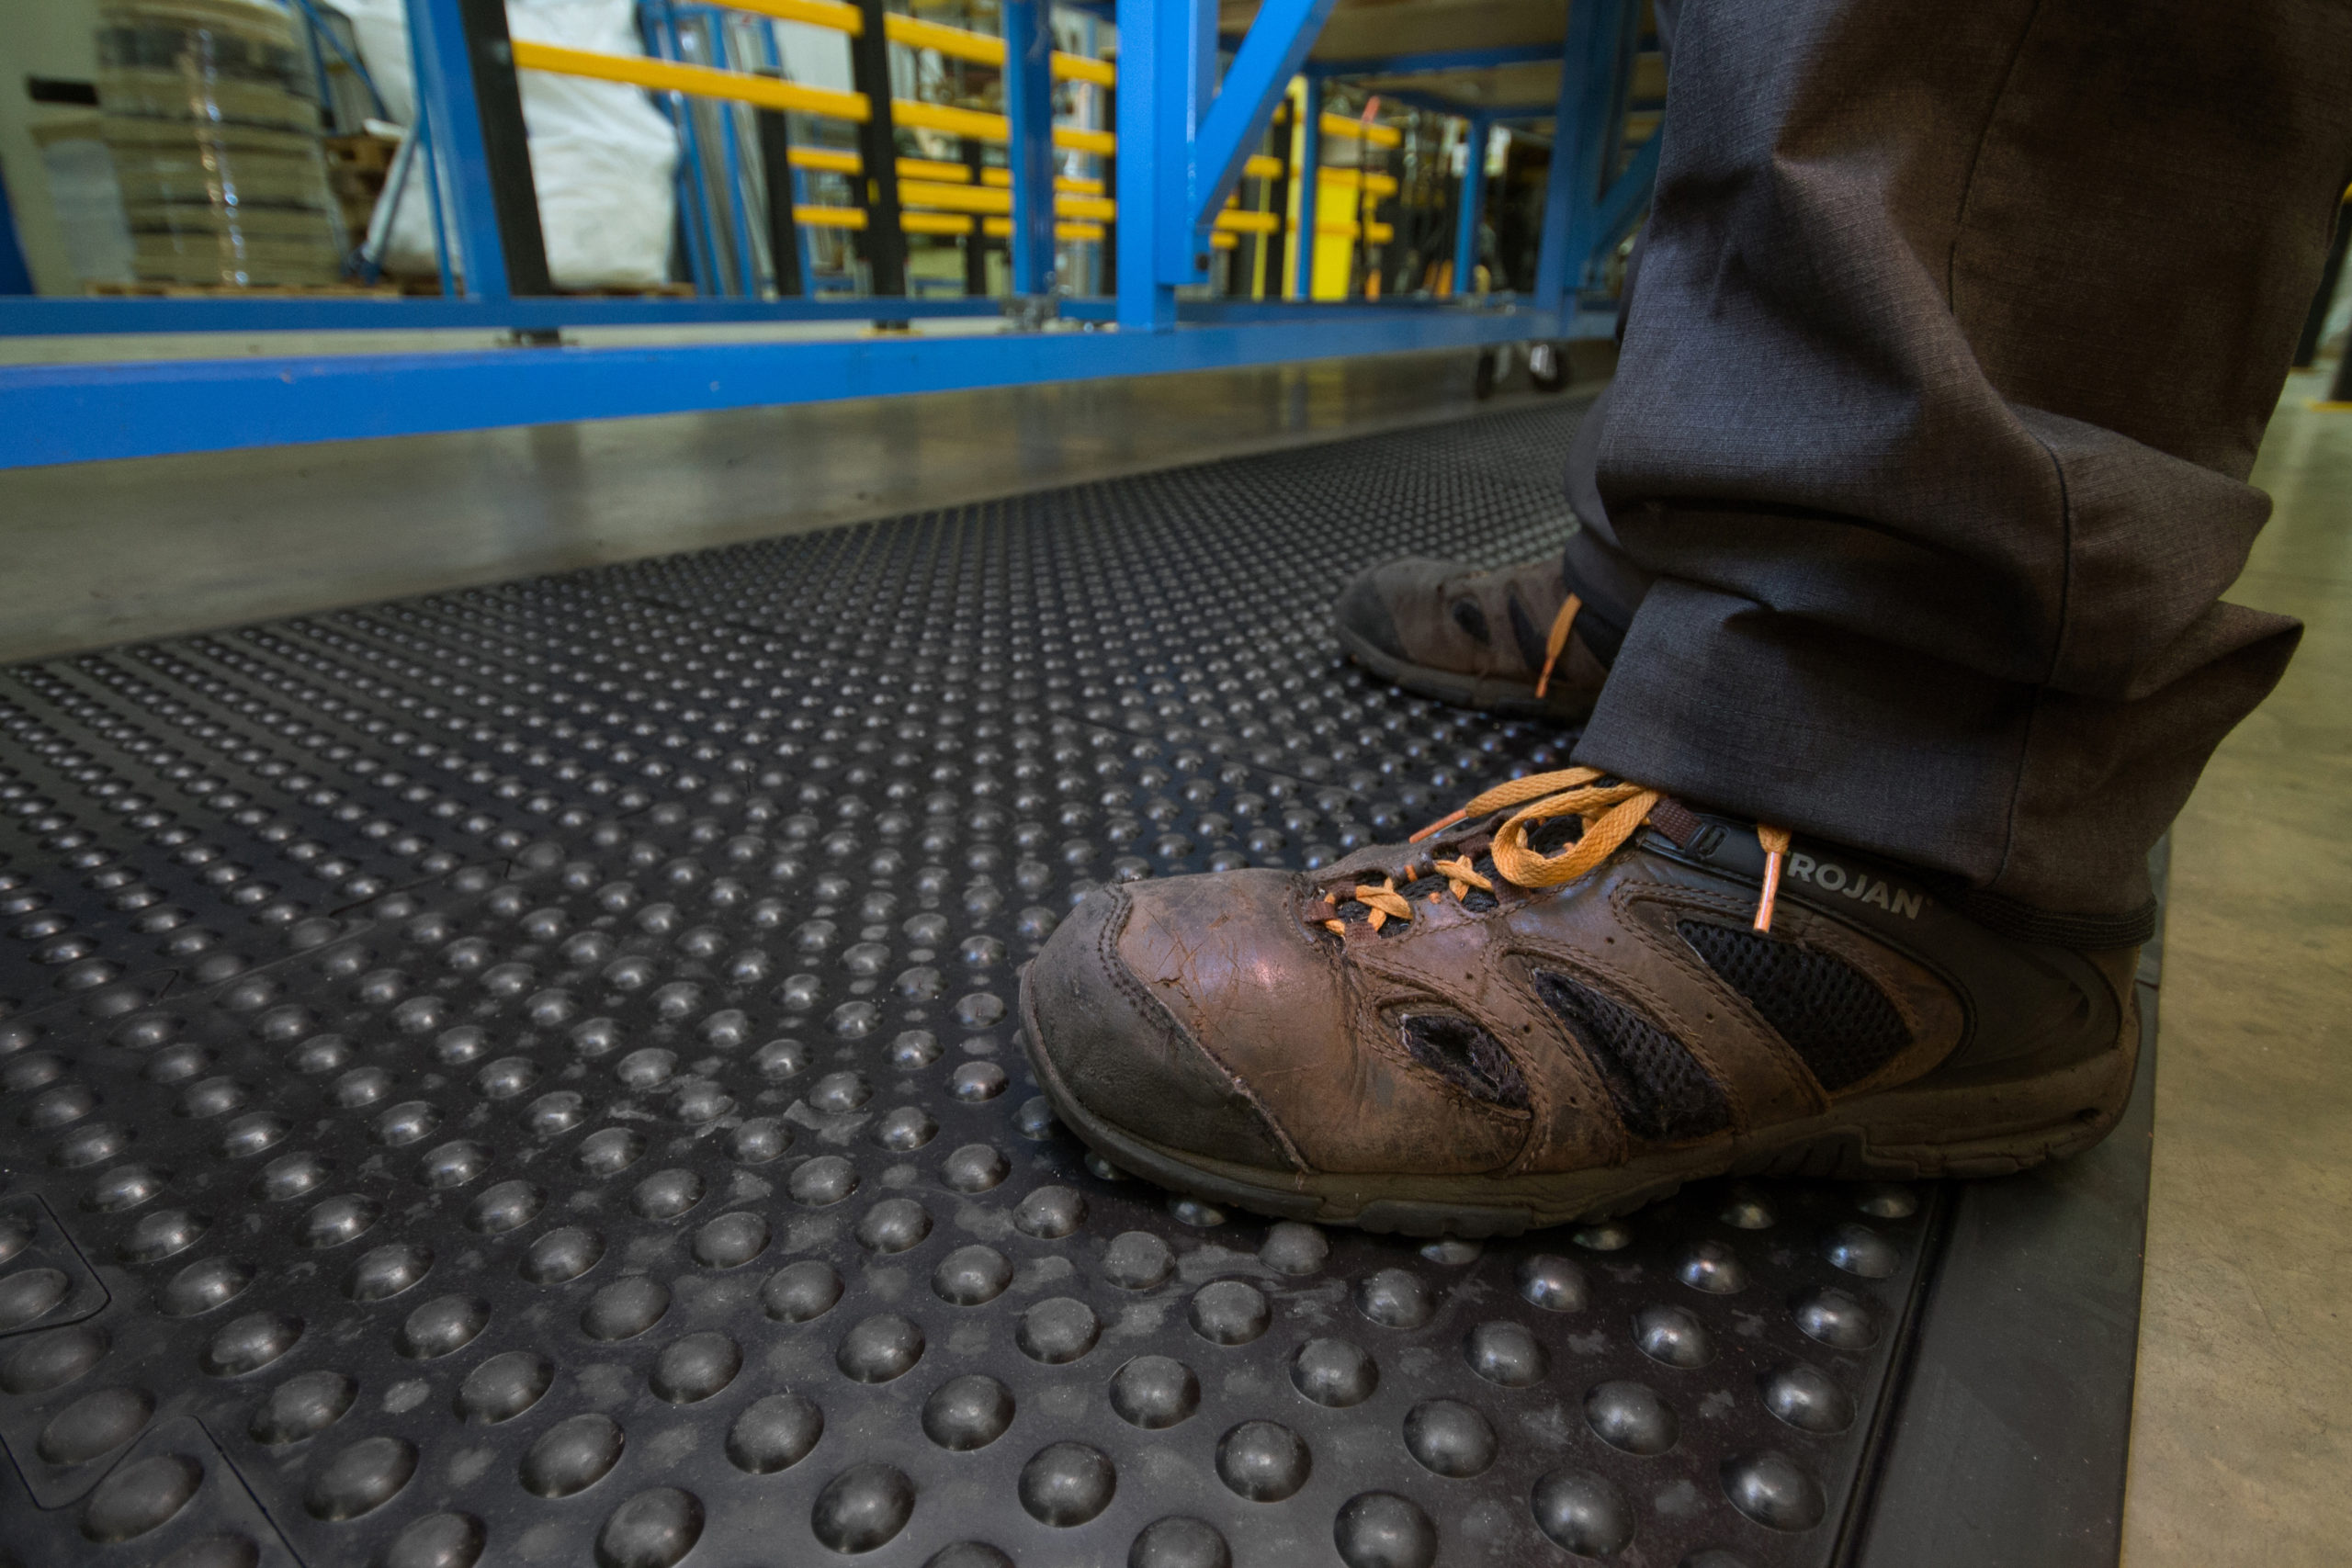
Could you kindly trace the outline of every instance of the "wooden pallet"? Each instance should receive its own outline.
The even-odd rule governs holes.
[[[399,144],[395,139],[367,133],[344,136],[329,136],[322,139],[323,147],[331,162],[346,165],[358,174],[373,175],[379,188],[389,172]]]

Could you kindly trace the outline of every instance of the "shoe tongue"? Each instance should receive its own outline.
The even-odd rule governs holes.
[[[1696,814],[1674,797],[1662,795],[1646,816],[1649,826],[1658,831],[1679,849],[1687,847],[1704,826]]]
[[[1534,825],[1527,833],[1527,845],[1538,853],[1547,856],[1556,855],[1579,840],[1583,835],[1585,825],[1581,818],[1570,816],[1554,818]]]

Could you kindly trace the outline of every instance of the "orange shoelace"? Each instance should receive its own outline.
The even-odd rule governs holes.
[[[1573,625],[1582,605],[1581,597],[1572,592],[1567,595],[1555,614],[1547,636],[1545,659],[1535,683],[1534,695],[1540,699],[1544,696],[1555,665],[1566,649]]]
[[[1483,793],[1454,812],[1410,836],[1416,844],[1464,821],[1517,808],[1495,831],[1489,852],[1496,874],[1510,884],[1532,890],[1562,886],[1596,870],[1649,819],[1651,812],[1666,798],[1659,791],[1611,777],[1595,768],[1575,767],[1510,780]],[[1791,842],[1787,829],[1759,824],[1756,831],[1767,861],[1754,927],[1759,933],[1770,931],[1781,868]],[[1369,909],[1369,924],[1377,931],[1389,919],[1410,919],[1411,900],[1390,881],[1380,886],[1358,886],[1351,896]],[[1496,894],[1494,881],[1476,870],[1467,853],[1432,865],[1458,901],[1473,889]],[[1582,820],[1581,836],[1556,853],[1545,855],[1530,842],[1530,832],[1541,823],[1572,816]],[[1323,924],[1338,932],[1345,923],[1333,918]]]

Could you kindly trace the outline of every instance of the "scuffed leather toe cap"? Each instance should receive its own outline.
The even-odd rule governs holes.
[[[1176,1150],[1270,1170],[1296,1168],[1281,1136],[1231,1076],[1208,1055],[1127,967],[1118,945],[1136,906],[1126,888],[1114,886],[1092,893],[1057,930],[1029,968],[1023,987],[1030,1027],[1028,1044],[1042,1076],[1086,1113],[1115,1128]]]
[[[1376,567],[1357,575],[1342,591],[1333,608],[1333,623],[1392,658],[1402,659],[1408,657],[1379,582],[1386,568]]]

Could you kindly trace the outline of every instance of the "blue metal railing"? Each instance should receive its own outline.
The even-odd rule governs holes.
[[[1639,0],[1577,0],[1562,51],[1464,51],[1318,63],[1306,59],[1329,0],[1270,0],[1227,68],[1219,72],[1212,0],[1124,0],[1117,118],[1117,298],[1061,297],[1060,315],[1122,330],[736,344],[0,367],[0,466],[981,386],[1608,333],[1614,314],[1596,291],[1602,262],[1641,217],[1659,142],[1627,143]],[[826,292],[801,236],[806,298],[760,299],[772,285],[734,106],[718,105],[718,146],[706,149],[693,104],[657,94],[681,133],[679,228],[698,298],[515,298],[509,291],[464,10],[493,0],[409,0],[418,98],[411,157],[424,168],[444,288],[441,299],[335,297],[91,299],[0,298],[0,333],[496,327],[533,333],[595,326],[872,320],[876,301]],[[1557,57],[1563,71],[1536,286],[1532,295],[1338,305],[1304,302],[1312,290],[1324,84],[1338,77],[1484,69]],[[1293,77],[1305,78],[1295,269],[1302,300],[1178,300],[1202,276],[1210,224]],[[643,0],[640,16],[650,53],[715,66],[782,64],[772,26],[694,0]],[[1472,128],[1453,242],[1457,295],[1474,273],[1486,133],[1541,108],[1474,109],[1425,95]],[[1000,302],[954,294],[890,300],[892,319],[993,315]],[[1053,175],[1035,96],[1018,117],[1033,188]],[[1049,234],[1033,246],[1015,288],[1032,292],[1056,255]],[[1016,197],[1015,212],[1049,209]]]

